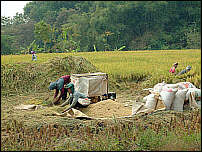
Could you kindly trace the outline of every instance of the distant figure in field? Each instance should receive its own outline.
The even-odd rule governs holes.
[[[37,57],[35,51],[31,51],[32,57],[32,61],[36,61],[37,59]]]
[[[180,75],[184,74],[190,71],[191,70],[191,66],[188,65],[186,68],[186,69],[183,70],[177,74],[177,76]]]
[[[54,82],[51,82],[49,88],[50,90],[54,90],[54,89],[56,90],[55,93],[53,100],[53,104],[58,104],[60,99],[63,98],[61,99],[66,100],[67,94],[67,89],[64,88],[64,84],[65,85],[71,82],[70,75],[66,75],[59,78],[59,79]],[[59,91],[61,91],[60,96],[57,98]]]
[[[170,68],[169,72],[173,74],[177,73],[176,72],[176,69],[178,65],[178,62],[176,62],[176,64],[175,62],[171,68]]]

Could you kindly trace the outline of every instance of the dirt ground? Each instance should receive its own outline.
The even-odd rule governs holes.
[[[48,116],[45,114],[50,112],[51,111],[48,112],[43,109],[39,109],[35,111],[18,110],[13,107],[15,107],[22,104],[36,104],[40,105],[47,104],[47,102],[50,102],[53,97],[54,93],[53,91],[48,91],[50,92],[45,92],[29,94],[25,95],[26,94],[16,96],[6,97],[2,97],[1,100],[1,118],[3,126],[7,126],[5,125],[10,121],[14,119],[23,123],[28,126],[35,126],[50,123],[59,123],[72,124],[69,122],[73,121],[77,121],[77,120],[70,119],[66,120],[68,118]],[[132,103],[134,100],[139,101],[141,101],[144,96],[148,94],[148,92],[143,90],[139,84],[135,84],[131,83],[132,84],[126,84],[129,86],[125,88],[122,88],[122,90],[108,90],[111,92],[116,92],[117,99],[111,103],[111,106],[116,103],[117,109],[115,116],[121,116],[128,115],[133,112],[132,111]],[[53,110],[57,112],[61,112],[66,108],[64,107],[55,106],[48,109]],[[105,111],[105,116],[103,112],[102,113],[103,108],[98,112],[94,114],[94,116],[99,117],[99,112],[101,118],[105,117],[106,113]],[[117,114],[120,112],[117,107],[121,107],[126,109],[125,113],[125,115],[123,111],[122,114]],[[93,108],[92,110],[87,112],[87,109],[85,109],[89,116],[93,116]],[[108,114],[112,112],[109,109]],[[107,107],[105,107],[105,110],[107,110]],[[111,116],[114,114],[110,115]]]
[[[6,129],[6,127],[11,121],[16,120],[23,123],[26,127],[37,127],[42,126],[48,124],[60,124],[71,127],[75,125],[82,124],[86,124],[99,121],[99,120],[82,120],[71,118],[55,116],[51,115],[55,112],[61,113],[66,107],[61,107],[57,106],[47,107],[47,103],[50,102],[54,94],[53,90],[48,92],[34,93],[33,94],[13,96],[9,97],[1,97],[1,121],[2,125],[1,130],[4,132]],[[133,83],[127,83],[127,87],[117,90],[108,90],[111,92],[116,92],[117,98],[115,101],[111,100],[103,102],[98,103],[97,105],[93,104],[88,108],[80,110],[91,117],[106,118],[112,118],[131,115],[132,113],[132,103],[135,101],[142,102],[143,97],[149,94],[149,92],[144,90],[141,84]],[[161,121],[163,122],[170,118],[170,117],[177,116],[176,112],[170,111],[166,111],[164,112],[158,112],[157,114],[151,115],[150,119],[145,118],[148,116],[142,117],[141,119],[137,119],[134,121],[140,121],[143,119],[150,121]],[[46,109],[40,108],[34,111],[22,110],[15,109],[16,105],[17,106],[21,104],[31,104],[46,105]],[[112,121],[107,119],[105,120],[101,120],[99,122],[108,121]],[[122,121],[131,121],[131,119],[125,119]]]

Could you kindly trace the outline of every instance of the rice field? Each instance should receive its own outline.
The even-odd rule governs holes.
[[[1,64],[15,64],[24,62],[26,63],[35,62],[39,64],[42,63],[47,62],[49,59],[57,57],[64,57],[69,55],[78,56],[82,56],[88,60],[97,67],[101,71],[109,74],[116,78],[125,79],[131,79],[140,77],[144,77],[148,76],[156,83],[164,80],[169,82],[171,77],[172,77],[168,71],[174,62],[178,62],[179,64],[177,70],[179,72],[184,69],[189,65],[193,68],[186,77],[186,81],[190,81],[194,83],[199,87],[201,82],[200,80],[201,76],[201,50],[197,49],[191,50],[164,50],[130,51],[116,51],[94,52],[89,52],[67,53],[45,53],[37,54],[37,61],[31,61],[31,54],[23,55],[11,55],[1,56]]]
[[[122,51],[93,52],[37,54],[37,61],[32,61],[32,54],[22,55],[1,55],[1,98],[1,119],[2,125],[1,130],[2,134],[1,147],[1,151],[22,151],[26,150],[47,151],[65,151],[70,150],[81,151],[85,150],[96,151],[120,151],[125,150],[129,151],[140,150],[155,150],[159,151],[164,150],[169,150],[201,151],[201,110],[183,112],[165,111],[148,115],[143,115],[139,116],[134,119],[119,120],[119,119],[91,121],[68,119],[64,117],[57,117],[46,115],[51,113],[51,109],[55,109],[58,113],[62,107],[48,107],[46,112],[42,108],[37,111],[20,111],[12,108],[21,104],[34,104],[47,106],[54,94],[46,89],[50,81],[65,73],[69,67],[60,69],[59,66],[66,66],[66,63],[61,64],[61,61],[73,61],[72,58],[66,59],[67,56],[79,56],[83,57],[89,61],[102,72],[107,72],[110,76],[109,81],[114,80],[126,80],[128,83],[117,81],[125,89],[117,92],[118,97],[125,93],[124,100],[120,99],[120,103],[124,103],[126,98],[135,100],[143,97],[145,92],[137,88],[143,86],[136,83],[136,79],[141,83],[145,83],[146,87],[152,86],[158,82],[165,80],[168,84],[177,81],[188,81],[200,88],[201,84],[201,50],[153,50],[149,51],[130,51],[126,52]],[[188,73],[178,77],[169,74],[169,69],[175,61],[179,63],[177,71],[180,71],[188,65],[192,65],[192,70]],[[63,59],[51,60],[60,56]],[[88,65],[84,65],[83,69],[88,69]],[[25,90],[31,91],[25,94]],[[34,63],[28,65],[23,63]],[[49,65],[45,66],[46,61]],[[44,90],[39,91],[42,87]]]

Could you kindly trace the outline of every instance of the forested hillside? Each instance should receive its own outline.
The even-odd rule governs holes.
[[[201,49],[201,2],[199,1],[34,1],[27,4],[24,8],[24,14],[17,14],[12,18],[1,16],[1,54],[13,54],[28,53],[32,50],[39,52],[76,52],[95,51],[132,50],[185,49]]]

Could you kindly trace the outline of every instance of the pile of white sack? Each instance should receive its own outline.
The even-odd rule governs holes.
[[[166,110],[183,111],[183,107],[185,102],[189,102],[188,103],[191,108],[201,108],[201,90],[197,88],[192,83],[188,82],[181,82],[174,84],[167,84],[164,82],[156,84],[153,88],[149,88],[148,90],[152,93],[142,99],[144,100],[142,101],[146,102],[144,106],[149,109],[154,109],[156,102],[157,99],[155,98],[158,93],[158,96],[161,101],[162,100],[165,105],[166,109]]]

